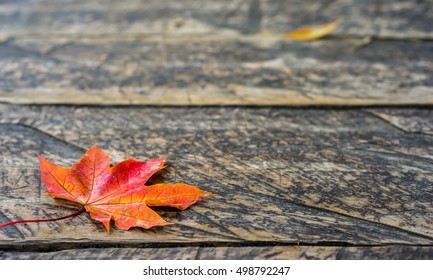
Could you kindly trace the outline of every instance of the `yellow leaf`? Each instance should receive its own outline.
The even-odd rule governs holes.
[[[323,37],[331,33],[342,23],[342,19],[338,19],[334,21],[326,24],[316,26],[304,27],[295,30],[287,33],[285,35],[286,38],[289,38],[295,40],[309,41],[318,39]]]

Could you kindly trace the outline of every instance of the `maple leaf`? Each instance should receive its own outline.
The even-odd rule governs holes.
[[[171,184],[159,184],[148,186],[143,185],[151,176],[164,167],[165,159],[151,159],[147,161],[138,161],[132,158],[121,162],[110,168],[110,157],[97,146],[93,146],[85,154],[78,163],[74,163],[71,169],[57,165],[39,156],[41,177],[50,195],[54,198],[59,198],[75,202],[83,206],[93,219],[103,223],[107,230],[110,231],[110,221],[114,220],[116,226],[121,229],[127,230],[133,227],[141,227],[145,229],[157,226],[172,224],[166,221],[148,206],[166,206],[173,207],[183,210],[206,196],[213,195],[196,187],[181,183]]]
[[[343,20],[342,19],[338,19],[334,21],[326,24],[314,26],[307,27],[303,27],[287,33],[285,33],[285,37],[295,40],[309,41],[318,39],[323,37],[331,33],[341,24]]]

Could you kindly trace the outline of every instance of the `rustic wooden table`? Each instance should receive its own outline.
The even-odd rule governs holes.
[[[0,259],[433,259],[433,109],[433,1],[340,0],[330,1],[193,1],[130,0],[126,1],[80,0],[6,1],[0,3],[0,148],[1,157],[0,224],[16,219],[54,218],[74,212],[72,205],[50,198],[40,180],[38,154],[65,166],[77,161],[88,148],[97,144],[109,153],[115,163],[132,156],[142,160],[153,157],[169,156],[169,168],[152,178],[153,182],[186,182],[218,195],[202,201],[183,212],[168,209],[158,210],[163,217],[176,224],[147,230],[135,229],[124,231],[115,229],[109,233],[86,213],[69,220],[36,224],[21,224],[0,229]],[[285,39],[281,34],[300,26],[328,22],[343,17],[343,24],[331,35],[318,41],[300,42]]]

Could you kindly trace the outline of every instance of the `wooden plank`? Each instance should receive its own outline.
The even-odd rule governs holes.
[[[110,154],[114,163],[130,156],[142,159],[169,155],[169,167],[151,182],[184,182],[196,185],[219,196],[205,200],[182,212],[164,209],[158,211],[175,225],[147,230],[134,229],[129,231],[114,230],[109,235],[100,223],[92,221],[86,213],[69,220],[39,224],[18,225],[0,229],[0,247],[6,249],[41,246],[53,246],[57,248],[78,248],[82,246],[148,244],[261,244],[266,241],[287,244],[333,244],[374,245],[399,244],[433,245],[432,172],[433,137],[424,134],[408,133],[398,129],[369,112],[356,110],[301,110],[282,108],[176,108],[140,107],[112,108],[88,107],[25,107],[2,105],[0,112],[0,150],[3,160],[1,172],[0,223],[18,219],[41,218],[64,216],[74,211],[69,204],[49,198],[39,180],[37,157],[39,154],[60,164],[68,165],[77,160],[88,147],[98,144]]]
[[[425,259],[429,260],[433,258],[433,251],[432,247],[407,246],[386,246],[364,247],[312,246],[260,246],[256,247],[218,247],[214,248],[208,247],[200,248],[197,259],[224,259],[237,260],[262,259],[266,260],[270,259],[281,260],[302,259],[313,260],[311,259],[324,260],[387,260],[404,260]]]
[[[188,0],[167,2],[155,0],[142,1],[138,0],[120,1],[111,0],[75,1],[63,1],[49,0],[43,1],[7,0],[0,3],[0,34],[5,37],[10,36],[70,36],[133,35],[154,34],[181,35],[188,34],[201,35],[210,33],[225,36],[236,36],[242,33],[269,32],[280,33],[289,31],[300,26],[329,22],[338,18],[344,18],[344,24],[334,33],[345,36],[369,36],[403,38],[433,39],[432,20],[433,9],[430,1],[396,1],[374,0],[365,1],[347,0],[316,1],[312,0],[305,1],[245,0],[204,1]]]
[[[318,246],[272,246],[242,247],[180,247],[158,248],[97,248],[75,249],[62,250],[50,252],[34,252],[0,251],[0,259],[5,260],[9,259],[16,260],[54,259],[67,260],[106,260],[115,259],[130,260],[132,259],[143,260],[244,260],[259,259],[270,260],[282,260],[305,259],[310,260],[314,259],[319,260],[397,260],[431,260],[433,257],[433,251],[432,247],[408,246],[392,246],[358,247]]]
[[[0,102],[23,104],[86,104],[109,105],[303,105],[338,105],[433,104],[433,63],[433,42],[374,41],[360,48],[361,40],[325,40],[304,43],[279,40],[266,40],[243,37],[224,41],[217,38],[175,40],[167,39],[126,40],[90,39],[65,40],[61,39],[39,40],[34,39],[12,40],[0,45]]]
[[[199,247],[172,247],[170,248],[97,248],[75,249],[63,250],[52,252],[28,252],[0,251],[0,259],[25,260],[41,259],[48,260],[46,259],[76,260],[110,260],[114,259],[119,260],[172,260],[188,260],[195,259],[198,252]]]
[[[389,110],[385,109],[379,110],[375,110],[371,109],[368,111],[375,115],[399,129],[405,132],[412,133],[417,133],[429,135],[433,135],[433,115],[431,110],[417,109],[404,109],[396,110],[398,109]]]

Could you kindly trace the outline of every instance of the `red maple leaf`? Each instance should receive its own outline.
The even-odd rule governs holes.
[[[146,229],[156,226],[172,224],[166,221],[148,206],[166,206],[173,207],[183,210],[206,196],[213,195],[196,187],[180,183],[172,184],[159,184],[148,186],[143,185],[151,176],[164,167],[165,159],[153,159],[146,161],[138,161],[132,158],[121,162],[110,168],[110,157],[97,146],[92,146],[78,163],[73,164],[72,169],[59,166],[39,156],[41,177],[50,195],[54,198],[64,199],[75,202],[83,206],[85,210],[89,212],[92,218],[103,223],[107,230],[110,231],[110,221],[114,220],[116,226],[121,229],[127,230],[133,227],[141,227]]]

